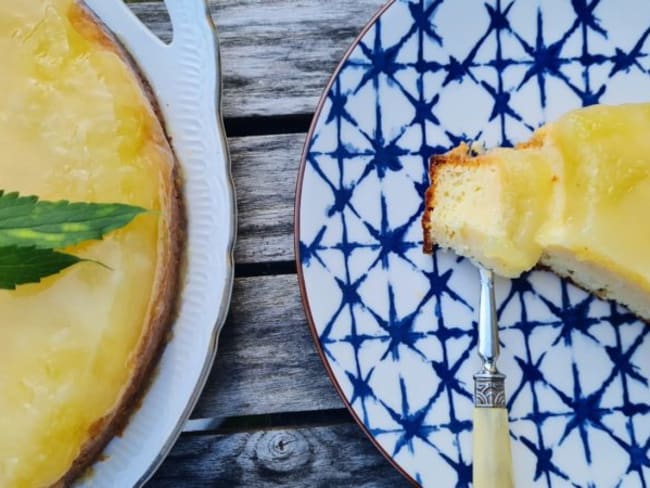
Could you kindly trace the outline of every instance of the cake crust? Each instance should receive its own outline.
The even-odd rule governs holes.
[[[160,238],[165,240],[160,252],[154,286],[154,293],[150,307],[149,318],[133,361],[134,368],[130,380],[112,411],[96,421],[90,429],[89,437],[68,470],[51,488],[67,488],[96,461],[108,443],[126,427],[130,417],[145,393],[159,358],[164,348],[175,315],[180,285],[180,269],[185,238],[185,213],[181,190],[181,176],[179,164],[169,141],[160,109],[150,86],[130,55],[108,29],[82,1],[78,0],[72,6],[68,15],[75,28],[87,38],[116,53],[127,66],[147,99],[162,129],[162,139],[155,138],[156,143],[168,148],[169,162],[172,166],[167,187],[167,195],[161,215],[166,224]]]
[[[429,171],[429,186],[425,192],[424,211],[421,220],[423,232],[423,251],[426,253],[432,253],[436,243],[431,233],[433,214],[436,203],[436,192],[441,172],[444,167],[455,166],[478,166],[487,163],[487,160],[483,158],[481,154],[472,154],[472,147],[468,144],[463,142],[446,153],[432,156],[430,160]],[[515,149],[521,149],[538,148],[543,145],[546,129],[543,127],[535,132],[530,139],[515,146]]]
[[[432,253],[436,243],[433,239],[431,231],[433,215],[436,202],[436,191],[441,167],[448,165],[458,165],[477,164],[475,158],[471,158],[469,154],[471,148],[464,142],[459,145],[448,152],[440,155],[435,155],[431,157],[429,169],[429,186],[425,192],[425,209],[421,220],[423,231],[423,249],[425,253]]]
[[[505,277],[515,277],[531,269],[546,269],[603,299],[613,300],[626,307],[643,322],[650,322],[650,283],[647,256],[641,243],[646,242],[650,229],[642,219],[642,209],[647,208],[650,167],[650,159],[636,154],[648,155],[646,129],[650,124],[650,103],[613,106],[597,106],[575,110],[535,131],[529,140],[512,148],[497,148],[475,156],[465,142],[446,153],[431,157],[429,171],[430,185],[426,191],[422,221],[424,252],[431,253],[436,246],[448,248]]]

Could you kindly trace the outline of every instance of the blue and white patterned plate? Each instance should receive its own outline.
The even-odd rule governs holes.
[[[297,198],[296,239],[300,278],[307,314],[326,367],[347,405],[381,451],[412,480],[429,487],[466,487],[471,485],[472,374],[478,370],[475,328],[479,276],[471,263],[444,251],[431,256],[422,254],[420,223],[429,157],[468,139],[482,139],[489,147],[525,140],[533,129],[570,109],[586,104],[650,100],[650,3],[646,0],[397,0],[389,4],[363,32],[338,69],[324,95],[306,145]],[[650,329],[622,308],[589,295],[548,273],[535,271],[518,280],[497,282],[502,345],[501,365],[507,377],[516,484],[521,487],[644,487],[650,484]]]

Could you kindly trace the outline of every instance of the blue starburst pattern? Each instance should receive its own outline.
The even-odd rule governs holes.
[[[429,158],[465,140],[480,139],[490,145],[509,145],[527,138],[533,129],[573,108],[588,104],[648,101],[650,82],[650,4],[645,0],[395,0],[370,27],[341,66],[325,96],[307,152],[301,184],[299,254],[309,313],[327,363],[351,407],[380,446],[420,485],[435,487],[469,487],[471,483],[471,447],[472,375],[477,369],[475,324],[478,289],[476,270],[470,263],[447,252],[423,255],[420,224]],[[549,274],[535,270],[518,280],[497,282],[503,356],[501,362],[507,381],[517,487],[650,487],[650,329],[621,307],[598,299]]]

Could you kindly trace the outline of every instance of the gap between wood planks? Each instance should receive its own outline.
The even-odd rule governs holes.
[[[267,430],[335,425],[344,424],[353,424],[354,421],[347,409],[327,409],[315,411],[284,412],[236,417],[218,418],[207,418],[191,419],[186,422],[182,435],[216,435],[250,431]]]
[[[268,136],[286,134],[300,134],[308,131],[314,114],[290,114],[271,116],[226,118],[224,122],[227,138],[258,136]],[[248,277],[296,274],[296,265],[294,260],[282,260],[278,261],[247,263],[235,263],[235,277]]]
[[[246,263],[235,263],[235,277],[240,278],[244,278],[260,276],[281,275],[288,275],[296,273],[296,265],[295,261],[276,261],[272,262]]]
[[[218,418],[201,418],[188,421],[184,432],[184,436],[199,436],[219,434],[229,434],[246,431],[283,429],[310,426],[347,424],[352,425],[354,421],[347,410],[342,408],[332,408],[321,410],[276,413]],[[227,117],[224,121],[227,137],[232,138],[246,138],[256,136],[269,136],[307,133],[314,113],[292,112],[290,108],[283,107],[280,114],[266,115],[261,114]],[[294,261],[285,259],[267,260],[259,262],[237,262],[235,266],[235,276],[243,278],[278,275],[296,275],[296,265]],[[169,23],[165,13],[159,12],[159,22]],[[140,0],[129,0],[135,4]],[[162,35],[163,40],[170,36]],[[297,150],[295,156],[299,156]]]
[[[307,113],[305,114],[293,114],[266,116],[257,116],[235,117],[225,118],[224,123],[226,131],[228,137],[242,137],[260,135],[271,135],[284,134],[307,133],[314,114]]]

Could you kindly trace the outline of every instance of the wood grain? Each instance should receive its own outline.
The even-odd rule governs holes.
[[[203,394],[192,416],[196,419],[228,419],[237,427],[227,433],[208,430],[182,436],[148,487],[193,487],[222,486],[269,487],[273,486],[310,487],[348,486],[370,488],[409,486],[372,445],[360,428],[347,420],[343,423],[329,419],[326,412],[343,407],[318,357],[304,316],[295,274],[236,278],[230,313],[222,333],[216,362]],[[221,44],[224,85],[224,117],[257,125],[255,132],[281,133],[282,128],[268,126],[281,116],[312,113],[339,59],[384,0],[365,0],[330,2],[319,0],[209,0],[211,14],[217,26]],[[295,185],[305,133],[229,138],[229,143],[239,211],[239,233],[235,256],[237,264],[293,260],[293,205]],[[165,41],[172,39],[171,25],[161,2],[139,0],[130,7],[157,34]],[[242,418],[272,415],[282,416],[282,428],[245,427]],[[315,412],[323,420],[299,427],[291,421],[291,412]]]
[[[192,416],[196,418],[240,416],[280,412],[290,412],[336,408],[342,408],[343,404],[334,390],[316,353],[301,304],[296,275],[277,275],[236,279],[230,313],[222,333],[216,362],[203,394]]]
[[[317,101],[336,65],[363,27],[384,2],[380,0],[361,0],[338,2],[303,0],[210,0],[210,11],[218,30],[222,52],[222,66],[224,77],[224,113],[226,117],[307,113],[314,112]],[[171,39],[171,26],[164,12],[164,5],[159,2],[139,2],[131,5],[132,9],[157,35],[166,40]]]
[[[396,488],[409,486],[407,482],[379,453],[370,443],[356,425],[347,424],[333,426],[256,431],[225,435],[182,436],[170,455],[148,486],[152,488],[201,488],[213,486],[257,488],[262,487],[287,486],[294,488],[305,488],[346,486],[358,488]]]
[[[295,187],[297,175],[305,134],[286,134],[269,136],[253,136],[229,139],[232,167],[236,190],[239,216],[238,240],[235,252],[236,263],[294,260],[293,243],[293,211]]]

